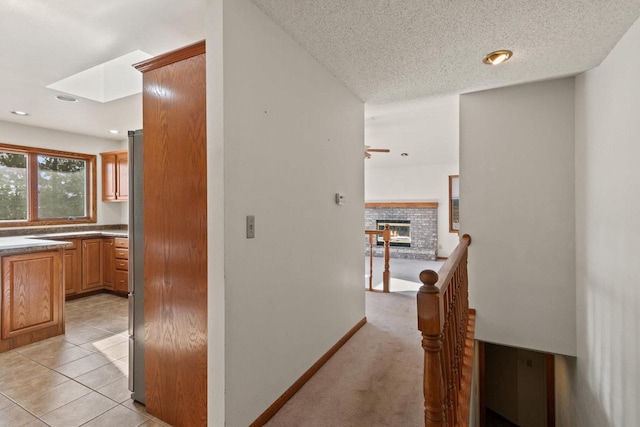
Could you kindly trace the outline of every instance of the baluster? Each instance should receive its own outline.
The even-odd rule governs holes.
[[[383,292],[390,293],[389,283],[390,285],[390,272],[389,268],[390,250],[390,244],[391,232],[389,228],[389,224],[385,224],[385,227],[383,231],[384,249],[384,255],[385,269],[383,273]]]
[[[426,270],[420,273],[420,279],[423,284],[420,289],[417,296],[418,322],[418,329],[423,333],[422,345],[425,352],[424,367],[424,377],[423,390],[425,398],[425,426],[448,426],[445,411],[445,385],[443,375],[443,336],[441,327],[443,323],[442,301],[439,289],[435,285],[438,280],[438,274],[431,270]]]
[[[375,235],[373,234],[369,234],[369,239],[370,259],[370,268],[369,287],[369,291],[373,291],[373,243]]]

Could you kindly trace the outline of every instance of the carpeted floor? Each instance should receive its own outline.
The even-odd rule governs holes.
[[[391,275],[390,288],[391,292],[417,290],[421,285],[419,279],[419,275],[422,270],[430,269],[438,272],[444,263],[444,260],[432,261],[399,259],[391,258],[389,268]],[[380,257],[373,257],[373,289],[382,290],[382,285],[384,266],[384,258]],[[369,287],[370,265],[369,257],[365,257],[365,287]]]
[[[363,427],[386,426],[418,427],[424,425],[422,384],[423,358],[420,333],[417,329],[415,290],[385,294],[366,292],[366,313],[368,321],[266,425],[273,427]]]

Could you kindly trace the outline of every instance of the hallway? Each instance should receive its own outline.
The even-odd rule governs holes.
[[[302,388],[266,425],[272,427],[302,426],[307,427],[360,427],[389,426],[420,427],[424,425],[422,384],[423,358],[420,333],[417,329],[417,321],[415,291],[384,293],[366,292],[366,313],[368,321]]]
[[[128,354],[126,324],[127,300],[106,293],[66,302],[66,334],[0,354],[0,427],[33,426],[141,426],[149,427],[166,425],[145,412],[144,407],[131,401],[127,390]],[[415,290],[404,290],[387,294],[365,292],[367,322],[273,418],[267,425],[272,427],[361,426],[398,426],[417,427],[423,425],[422,369],[423,355],[416,323],[416,307]],[[434,262],[392,259],[392,290],[411,288],[418,289],[417,276],[422,269],[438,269],[443,262]],[[374,284],[382,281],[383,259],[374,257]]]

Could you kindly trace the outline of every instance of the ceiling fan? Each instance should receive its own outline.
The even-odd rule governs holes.
[[[372,152],[380,152],[387,153],[391,151],[388,149],[382,149],[370,148],[370,146],[366,145],[365,146],[365,150],[364,154],[366,159],[368,159],[372,157]]]

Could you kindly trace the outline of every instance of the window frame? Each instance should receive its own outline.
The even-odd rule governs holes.
[[[0,143],[0,151],[27,155],[27,198],[28,202],[27,219],[23,220],[0,221],[0,228],[11,227],[20,227],[54,225],[97,223],[97,186],[96,155],[71,152],[16,145]],[[75,219],[59,218],[38,219],[38,159],[39,155],[86,161],[86,189],[85,198],[87,215],[83,217],[75,217]]]

